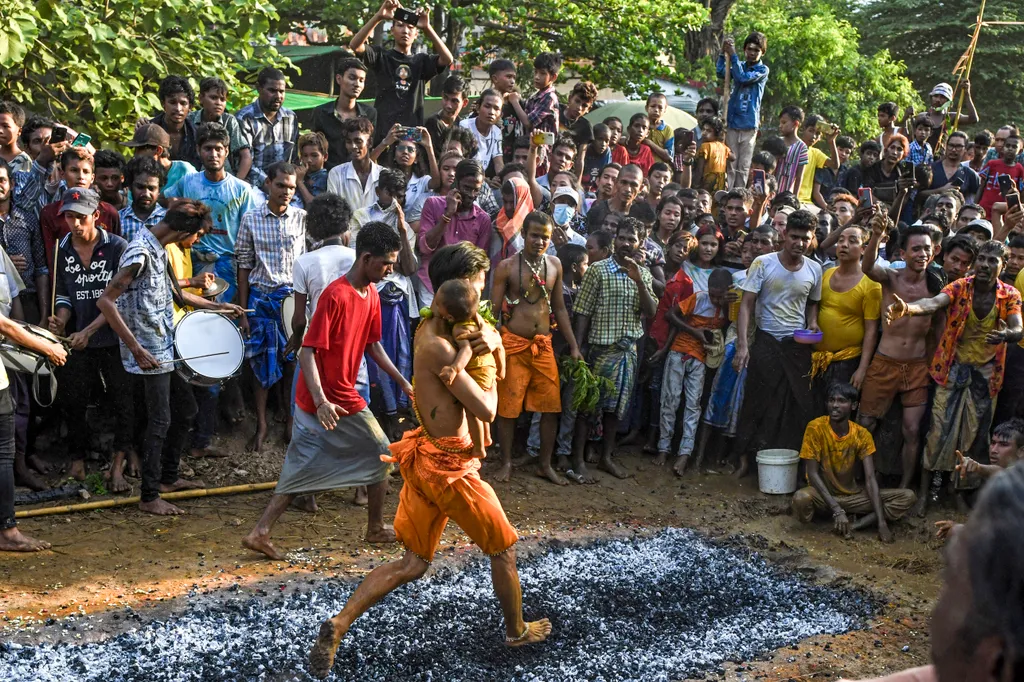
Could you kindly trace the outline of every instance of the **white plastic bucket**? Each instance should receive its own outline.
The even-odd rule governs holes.
[[[761,492],[769,494],[791,494],[796,492],[800,457],[798,451],[787,449],[767,449],[758,452],[756,458],[758,469],[759,487]]]

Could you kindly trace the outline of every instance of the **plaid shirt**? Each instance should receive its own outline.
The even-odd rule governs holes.
[[[143,228],[150,229],[161,221],[168,211],[157,203],[148,217],[144,220],[139,219],[135,214],[133,206],[130,205],[120,211],[119,215],[121,223],[121,235],[125,240],[130,242]]]
[[[298,123],[295,112],[283,107],[279,109],[276,118],[272,121],[263,113],[257,100],[239,111],[236,115],[243,135],[251,143],[252,167],[247,179],[254,187],[262,187],[266,177],[265,171],[271,165],[279,161],[292,161],[298,136]]]
[[[44,189],[49,177],[50,169],[43,167],[33,160],[30,171],[16,171],[12,173],[11,182],[13,187],[12,198],[13,203],[24,209],[32,212],[38,217],[42,207],[47,201],[40,204],[40,200],[44,194]]]
[[[926,163],[930,164],[933,160],[933,151],[931,145],[926,141],[923,146],[915,140],[910,143],[907,159],[915,165]]]
[[[574,313],[589,316],[591,320],[587,341],[592,345],[614,345],[623,340],[634,341],[643,336],[640,296],[637,284],[628,277],[626,270],[610,257],[590,267],[585,275],[575,302]],[[652,277],[647,268],[640,267],[641,281],[653,298]]]
[[[559,111],[557,94],[552,86],[533,95],[526,101],[523,108],[534,131],[552,132],[557,134],[558,130]]]
[[[293,268],[295,259],[305,251],[305,229],[306,211],[289,205],[280,217],[270,211],[269,204],[265,203],[244,214],[241,220],[236,243],[236,256],[238,269],[250,269],[249,280],[251,286],[268,294],[285,285],[291,286],[293,281]]]
[[[951,301],[946,313],[946,324],[929,369],[932,378],[941,386],[947,386],[949,375],[956,358],[956,349],[973,306],[974,284],[975,276],[969,276],[950,283],[943,288],[942,293],[950,297]],[[1021,315],[1021,295],[1013,286],[997,280],[995,305],[999,320],[1008,322],[1010,315]],[[996,346],[993,372],[989,384],[990,397],[995,398],[1003,384],[1007,347],[1007,343],[1001,343]]]
[[[307,188],[312,195],[316,197],[327,192],[327,188],[329,172],[326,168],[321,168],[320,170],[312,173],[308,173],[304,179]]]
[[[25,284],[24,292],[36,292],[35,281],[37,277],[49,275],[38,217],[33,213],[12,203],[8,214],[0,217],[0,245],[8,255],[20,255],[26,259],[27,267],[21,275]]]

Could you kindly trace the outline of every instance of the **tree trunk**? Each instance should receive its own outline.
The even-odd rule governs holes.
[[[706,57],[713,57],[719,54],[724,31],[724,25],[729,12],[737,0],[704,0],[704,4],[710,11],[710,21],[698,30],[689,32],[686,37],[686,45],[685,56],[686,60],[692,63]]]

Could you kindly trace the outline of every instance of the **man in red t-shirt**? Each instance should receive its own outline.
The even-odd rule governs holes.
[[[1013,134],[1005,140],[1001,156],[988,162],[979,175],[983,183],[982,188],[978,191],[977,203],[985,209],[986,215],[991,216],[993,212],[993,205],[1004,200],[998,180],[1000,175],[1009,175],[1018,191],[1022,191],[1024,176],[1024,166],[1016,161],[1016,156],[1020,150],[1021,138]]]
[[[51,270],[53,266],[55,245],[66,235],[70,233],[70,229],[61,210],[64,199],[77,200],[73,195],[76,189],[87,189],[92,187],[94,176],[94,164],[93,155],[83,147],[70,147],[61,154],[59,161],[62,179],[68,184],[62,199],[46,205],[40,213],[40,228],[47,260]],[[105,229],[108,233],[121,236],[120,218],[117,210],[109,203],[101,201],[98,210],[97,226]]]
[[[368,528],[365,540],[376,544],[396,541],[394,529],[383,523],[383,508],[389,465],[381,461],[381,455],[389,453],[389,441],[355,387],[364,351],[412,397],[412,387],[391,362],[381,344],[381,306],[375,285],[392,272],[401,246],[400,237],[386,223],[370,222],[362,227],[356,240],[356,261],[347,274],[330,284],[322,294],[299,351],[300,378],[297,389],[292,436],[275,493],[255,528],[243,539],[243,545],[279,561],[284,558],[268,540],[272,526],[295,498],[337,488],[368,486]]]

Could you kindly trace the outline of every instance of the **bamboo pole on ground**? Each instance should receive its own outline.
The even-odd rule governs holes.
[[[140,503],[140,496],[113,499],[69,505],[46,507],[36,509],[19,511],[15,515],[17,519],[64,514],[133,505]],[[160,495],[162,499],[170,501],[264,491],[273,489],[278,482],[268,482],[173,492]]]

